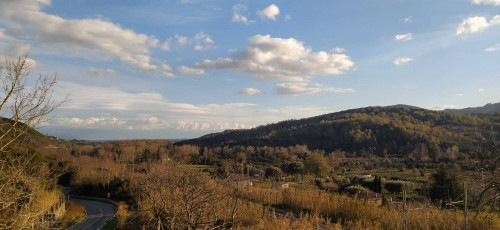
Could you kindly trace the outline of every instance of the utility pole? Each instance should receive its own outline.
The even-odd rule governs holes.
[[[468,216],[467,203],[467,189],[465,180],[463,185],[464,193],[464,216],[465,230],[469,230]]]

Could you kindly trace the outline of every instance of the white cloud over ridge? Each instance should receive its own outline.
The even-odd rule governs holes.
[[[407,57],[399,57],[392,62],[396,65],[400,65],[413,61],[413,58]]]
[[[276,18],[280,13],[279,7],[274,4],[272,4],[262,10],[257,11],[257,15],[258,15],[262,18],[273,19],[271,20],[276,20]]]
[[[186,103],[177,103],[169,101],[162,95],[158,93],[131,93],[113,87],[87,86],[66,82],[60,82],[56,87],[55,96],[63,98],[70,93],[70,101],[66,103],[60,108],[57,117],[49,121],[45,127],[61,130],[73,128],[101,130],[105,129],[122,130],[169,130],[214,132],[229,129],[249,128],[268,123],[294,118],[304,118],[322,114],[333,111],[326,108],[313,106],[292,106],[265,108],[257,108],[255,104],[247,103],[205,104],[198,105]]]
[[[500,0],[472,0],[473,3],[476,4],[494,5],[498,6],[499,4],[500,6]]]
[[[235,52],[231,58],[221,58],[214,60],[206,60],[201,63],[195,63],[194,68],[207,69],[213,68],[227,70],[240,73],[250,73],[254,78],[268,80],[303,81],[306,76],[323,75],[337,75],[349,70],[354,64],[350,57],[344,54],[330,53],[323,51],[317,52],[313,52],[311,48],[303,45],[303,43],[293,38],[284,39],[282,38],[274,38],[269,35],[257,35],[249,39],[249,45],[245,51]]]
[[[474,17],[470,17],[464,20],[463,21],[458,27],[456,31],[457,36],[458,35],[468,33],[475,33],[483,31],[488,28],[495,25],[499,25],[500,23],[500,15],[496,15],[489,21],[484,17],[480,17],[478,16]]]
[[[42,8],[50,5],[50,0],[4,0],[0,12],[0,16],[7,21],[7,26],[5,33],[18,39],[42,41],[46,43],[56,44],[78,49],[88,49],[108,54],[116,57],[123,61],[131,64],[140,69],[147,70],[152,70],[157,69],[157,66],[150,63],[151,59],[149,55],[150,48],[158,46],[158,40],[153,36],[137,33],[129,29],[124,29],[119,25],[99,18],[93,19],[67,19],[54,15],[43,12]]]

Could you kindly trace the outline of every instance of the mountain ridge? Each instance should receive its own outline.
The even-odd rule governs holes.
[[[393,106],[375,106],[348,110],[295,120],[289,120],[245,130],[230,130],[180,142],[176,145],[192,144],[191,145],[219,147],[240,145],[245,146],[283,146],[306,145],[310,148],[329,152],[338,150],[358,154],[372,154],[383,156],[388,154],[397,155],[409,155],[421,146],[425,146],[426,151],[435,156],[454,146],[458,146],[461,153],[469,154],[477,135],[493,135],[499,139],[500,127],[500,116],[496,114],[462,114],[427,110],[413,106],[401,105]]]

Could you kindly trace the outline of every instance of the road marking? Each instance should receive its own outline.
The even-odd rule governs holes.
[[[99,218],[96,218],[96,220],[90,224],[86,225],[88,226],[82,229],[83,230],[84,230],[90,227],[97,222],[98,222],[101,217],[102,217],[103,211],[99,206],[89,203],[86,204],[96,207],[100,210],[100,214]]]

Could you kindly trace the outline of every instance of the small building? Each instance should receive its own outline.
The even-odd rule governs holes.
[[[289,183],[285,182],[275,182],[272,184],[272,188],[277,189],[285,189],[289,188]]]

